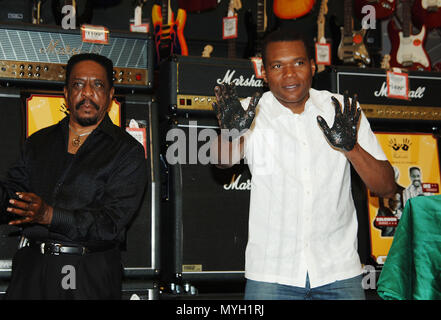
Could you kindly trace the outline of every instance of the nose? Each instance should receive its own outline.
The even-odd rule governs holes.
[[[89,82],[86,82],[84,85],[83,89],[82,90],[82,96],[87,97],[91,96],[93,91],[92,88],[92,87]]]
[[[294,66],[291,64],[287,64],[284,69],[284,77],[294,77],[296,75],[296,71],[295,66]]]

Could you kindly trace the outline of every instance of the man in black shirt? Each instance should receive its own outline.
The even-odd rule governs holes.
[[[107,113],[112,101],[114,92],[112,77],[113,67],[112,61],[102,56],[93,54],[79,54],[72,57],[67,64],[64,94],[70,114],[57,124],[38,131],[25,141],[19,161],[8,172],[6,181],[0,183],[0,203],[3,209],[0,215],[2,222],[21,227],[25,245],[17,251],[13,260],[11,281],[6,294],[6,299],[121,299],[122,266],[119,245],[124,239],[126,228],[141,202],[147,180],[147,168],[143,148],[138,142],[122,129],[112,123]]]

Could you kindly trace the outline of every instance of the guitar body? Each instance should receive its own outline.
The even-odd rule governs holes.
[[[360,19],[362,19],[364,15],[362,12],[362,8],[366,5],[372,5],[375,9],[375,13],[376,19],[384,19],[390,17],[393,13],[395,9],[396,5],[396,0],[355,0],[354,6],[356,15]]]
[[[301,17],[309,13],[312,9],[315,3],[315,0],[274,0],[273,5],[273,11],[276,16],[281,19],[293,19]]]
[[[424,24],[428,30],[436,28],[441,27],[441,0],[415,0],[412,9],[412,21],[416,27],[421,28]]]
[[[341,40],[338,47],[337,56],[344,64],[348,64],[362,66],[368,66],[371,62],[367,49],[364,43],[364,39],[366,32],[365,28],[359,31],[353,31],[351,35],[346,35],[342,26],[341,29]]]
[[[391,20],[388,25],[388,32],[391,43],[390,64],[391,67],[395,67],[404,68],[410,70],[425,70],[430,71],[431,69],[430,59],[424,48],[424,45],[426,37],[426,30],[424,25],[419,34],[411,35],[408,37],[404,37],[402,31],[396,27],[395,21]]]
[[[186,11],[182,9],[178,9],[176,21],[172,12],[171,14],[171,23],[168,25],[163,24],[163,18],[160,5],[154,4],[152,10],[152,21],[154,29],[154,36],[158,63],[165,58],[169,57],[173,54],[188,55],[188,49],[183,32],[186,20]]]

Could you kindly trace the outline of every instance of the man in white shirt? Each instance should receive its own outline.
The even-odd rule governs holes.
[[[265,40],[263,50],[264,79],[268,84],[270,91],[244,100],[240,103],[232,86],[222,85],[215,88],[217,103],[212,104],[222,129],[226,129],[237,133],[228,137],[224,130],[212,147],[213,160],[221,167],[228,167],[245,158],[252,174],[249,227],[249,237],[246,252],[245,275],[247,279],[245,299],[364,299],[364,292],[361,285],[362,268],[357,251],[357,221],[355,208],[351,193],[350,163],[370,190],[381,196],[388,197],[393,195],[396,187],[393,170],[371,130],[368,122],[354,98],[350,100],[326,91],[318,91],[311,88],[312,78],[315,72],[315,65],[303,36],[294,32],[285,30],[272,32]]]

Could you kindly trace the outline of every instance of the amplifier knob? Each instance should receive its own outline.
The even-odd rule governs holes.
[[[40,66],[36,66],[35,70],[36,68],[36,71],[40,71],[41,67]]]
[[[37,73],[36,72],[35,77],[39,78],[37,77],[40,77],[40,75],[41,74]]]
[[[49,70],[48,66],[44,66],[44,71],[48,71]]]
[[[20,72],[19,75],[21,77],[25,76],[24,75],[24,72]]]
[[[32,65],[28,65],[28,70],[32,70]]]
[[[23,64],[21,65],[20,66],[20,70],[24,70],[25,66]]]

